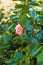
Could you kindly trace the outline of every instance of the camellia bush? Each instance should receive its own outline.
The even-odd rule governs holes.
[[[9,12],[6,15],[4,11],[4,8],[2,8],[0,9],[0,65],[43,65],[43,2],[40,0],[40,1],[37,1],[37,0],[19,0],[19,1],[17,0],[18,2],[19,3],[19,1],[21,1],[21,3],[20,4],[16,4],[15,8],[13,9],[9,7],[8,7],[10,9]],[[13,0],[13,1],[16,1],[16,0]]]

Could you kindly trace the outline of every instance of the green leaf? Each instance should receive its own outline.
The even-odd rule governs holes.
[[[43,47],[39,47],[34,53],[32,56],[33,56],[37,55],[42,48]]]
[[[38,62],[43,62],[43,52],[41,53],[37,56]]]
[[[20,22],[23,26],[26,16],[26,13],[23,13],[20,17]]]
[[[9,64],[13,62],[13,59],[9,59],[5,60],[5,63]]]
[[[23,8],[26,7],[22,4],[18,4],[14,7],[16,8],[20,8],[18,9]]]
[[[4,55],[1,49],[0,52],[0,58],[3,58],[3,54]]]
[[[17,62],[13,62],[15,63],[12,63],[12,65],[17,65]]]
[[[37,3],[33,2],[33,3],[30,4],[34,6],[39,6],[39,3]]]

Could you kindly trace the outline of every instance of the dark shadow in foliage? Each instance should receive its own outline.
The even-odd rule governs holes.
[[[31,58],[30,56],[30,65],[37,65],[37,59],[34,55],[34,57]]]

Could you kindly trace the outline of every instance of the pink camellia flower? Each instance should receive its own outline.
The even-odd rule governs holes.
[[[19,23],[17,26],[16,24],[16,28],[14,29],[16,29],[16,33],[19,35],[22,35],[23,28],[22,27]]]

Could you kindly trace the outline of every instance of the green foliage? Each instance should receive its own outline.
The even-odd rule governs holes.
[[[43,44],[43,6],[42,7],[43,3],[43,2],[39,1],[38,3],[36,0],[20,0],[21,2],[21,4],[16,4],[15,9],[11,11],[13,11],[13,14],[9,13],[11,12],[10,10],[6,16],[5,17],[5,13],[3,11],[5,10],[1,9],[0,10],[0,65],[4,65],[2,64],[7,65],[35,65],[35,61],[36,61],[36,65],[40,62],[43,62],[43,46],[40,45],[43,45],[42,42]],[[22,26],[23,30],[22,35],[21,36],[16,34],[16,30],[15,29],[16,25],[18,25],[18,23]],[[39,9],[39,12],[38,9],[33,8],[36,6],[37,6],[41,8],[42,8],[42,10]],[[35,60],[36,58],[37,60],[38,61]],[[17,1],[19,0],[15,0]],[[6,20],[3,20],[4,19]]]

